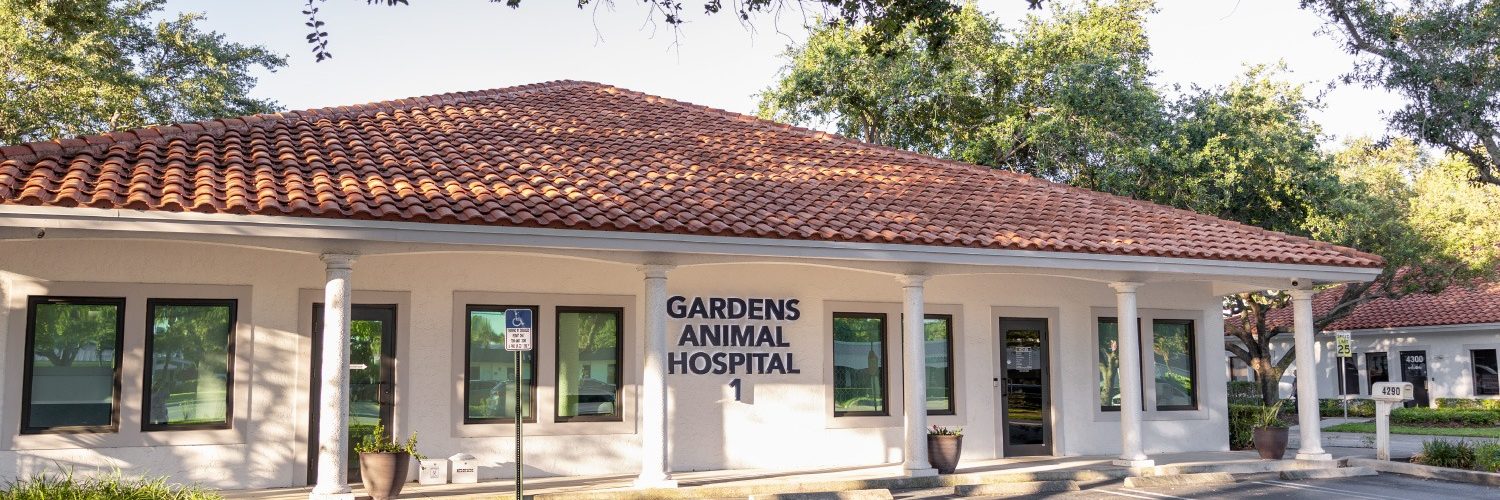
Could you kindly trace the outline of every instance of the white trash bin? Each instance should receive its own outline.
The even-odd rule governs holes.
[[[428,458],[419,461],[419,484],[426,485],[434,485],[447,484],[449,477],[449,460],[441,458]]]
[[[452,456],[447,459],[451,462],[452,470],[451,480],[455,484],[472,484],[478,482],[478,461],[474,456],[464,453],[459,453]]]

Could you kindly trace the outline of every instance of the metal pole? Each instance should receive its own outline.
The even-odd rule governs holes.
[[[522,447],[523,437],[522,422],[523,418],[522,395],[524,388],[522,368],[522,351],[514,351],[516,376],[515,381],[515,408],[514,412],[515,432],[515,500],[523,500],[523,482]]]

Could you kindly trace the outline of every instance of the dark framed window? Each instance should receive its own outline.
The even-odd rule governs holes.
[[[505,311],[509,309],[530,309],[534,318],[540,318],[539,308],[534,306],[469,305],[466,309],[464,392],[464,424],[513,423],[516,414],[514,390],[523,390],[521,413],[525,422],[535,422],[537,371],[535,349],[522,352],[522,379],[519,384],[516,379],[515,353],[505,350]],[[533,332],[540,331],[540,325],[533,324]]]
[[[1196,377],[1196,353],[1194,335],[1194,324],[1192,320],[1172,319],[1153,319],[1153,333],[1150,347],[1154,364],[1156,409],[1160,411],[1197,410]]]
[[[556,313],[556,357],[557,377],[555,421],[560,422],[585,421],[622,421],[620,384],[623,359],[623,309],[594,307],[558,307]]]
[[[1099,382],[1098,391],[1101,411],[1120,411],[1120,407],[1119,354],[1118,340],[1119,336],[1118,319],[1113,317],[1100,317],[1097,321],[1098,334],[1097,341],[1097,351],[1098,355],[1097,372],[1099,376]]]
[[[1338,379],[1341,389],[1341,395],[1360,395],[1360,378],[1357,357],[1338,357],[1340,366]]]
[[[932,314],[925,316],[923,325],[926,357],[925,366],[927,393],[925,398],[928,415],[956,415],[954,380],[952,329],[953,319],[952,315]]]
[[[1388,358],[1387,353],[1383,352],[1367,352],[1365,355],[1365,362],[1367,374],[1367,391],[1373,392],[1373,385],[1377,383],[1389,381]]]
[[[878,313],[845,313],[835,312],[833,316],[834,396],[834,416],[889,416],[886,352],[886,315]]]
[[[1500,395],[1500,364],[1497,364],[1497,349],[1474,349],[1470,351],[1475,395]]]
[[[25,351],[23,369],[21,433],[65,433],[114,432],[118,430],[120,399],[120,372],[124,326],[125,298],[57,297],[33,296],[28,298]]]
[[[142,431],[209,429],[226,429],[232,427],[233,391],[234,332],[237,319],[237,301],[202,299],[149,299],[147,303],[147,318],[145,346],[147,364],[143,375],[144,397]]]

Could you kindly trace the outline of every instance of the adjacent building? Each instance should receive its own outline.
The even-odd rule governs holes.
[[[1318,384],[1320,397],[1369,397],[1372,385],[1378,382],[1403,381],[1414,383],[1415,406],[1433,406],[1438,398],[1500,399],[1500,366],[1496,363],[1500,349],[1500,281],[1453,285],[1436,294],[1412,294],[1397,300],[1379,299],[1360,304],[1348,315],[1329,324],[1318,337]],[[1314,299],[1314,309],[1319,315],[1332,308],[1343,288],[1335,287],[1319,293]],[[1336,333],[1347,333],[1351,340],[1351,357],[1336,357]],[[1251,373],[1238,359],[1230,357],[1231,378],[1250,380]],[[1290,311],[1278,310],[1267,316],[1272,325],[1290,326]],[[1289,370],[1282,380],[1283,395],[1291,395],[1296,370]],[[1289,343],[1288,339],[1277,344],[1283,350]]]
[[[0,476],[28,475],[59,467],[112,467],[220,487],[247,488],[316,484],[313,497],[341,498],[355,473],[349,443],[379,424],[401,436],[416,431],[426,455],[474,454],[487,478],[510,475],[514,417],[527,425],[526,466],[530,475],[638,474],[640,486],[673,486],[672,471],[898,464],[907,475],[929,474],[924,435],[927,425],[963,426],[969,459],[1033,455],[1115,455],[1123,465],[1149,465],[1153,453],[1228,449],[1220,295],[1248,290],[1291,289],[1299,312],[1297,340],[1311,343],[1312,286],[1373,278],[1383,265],[1378,256],[1161,206],[883,147],[592,82],[553,83],[151,128],[0,148]],[[536,319],[534,349],[520,357],[504,350],[505,310],[530,309]],[[1313,426],[1305,426],[1301,459],[1326,459]]]

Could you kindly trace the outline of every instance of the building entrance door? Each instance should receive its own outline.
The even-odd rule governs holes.
[[[1409,407],[1429,407],[1429,397],[1426,385],[1428,374],[1428,365],[1425,350],[1403,351],[1399,352],[1402,371],[1403,381],[1413,383],[1414,399],[1405,404]]]
[[[1003,456],[1051,455],[1050,414],[1050,397],[1048,369],[1048,341],[1047,320],[1043,318],[1000,318],[999,344],[1001,348],[1000,353],[998,381],[1000,409],[1000,432]]]
[[[358,462],[354,447],[378,425],[382,425],[388,438],[391,434],[394,397],[395,393],[394,368],[396,331],[395,326],[396,305],[356,305],[352,306],[350,337],[349,410],[348,421],[348,480],[355,483],[360,481]],[[314,304],[310,394],[308,461],[308,484],[314,484],[317,479],[319,430],[319,412],[321,392],[322,324],[323,304]]]

